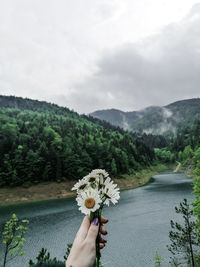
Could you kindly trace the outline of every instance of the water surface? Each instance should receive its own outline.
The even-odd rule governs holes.
[[[109,220],[107,227],[108,235],[106,238],[108,241],[106,248],[102,251],[102,261],[104,266],[111,267],[154,267],[154,252],[156,248],[163,257],[169,258],[169,253],[165,245],[169,244],[168,233],[170,229],[170,219],[179,219],[175,213],[174,206],[179,204],[185,198],[192,202],[193,198],[191,193],[192,189],[192,180],[183,174],[166,172],[154,176],[151,183],[142,187],[121,192],[121,198],[119,204],[105,209],[103,213]],[[74,198],[67,199],[51,200],[34,203],[15,205],[4,207],[0,207],[0,224],[2,224],[15,212],[19,218],[26,218],[30,220],[29,229],[26,236],[27,241],[25,247],[26,251],[26,255],[16,258],[15,262],[7,266],[26,267],[30,258],[33,259],[37,256],[39,250],[43,247],[47,248],[50,252],[52,256],[62,260],[66,250],[66,244],[73,242],[74,237],[83,217],[78,210]]]

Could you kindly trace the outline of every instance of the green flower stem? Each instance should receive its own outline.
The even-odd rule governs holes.
[[[96,211],[91,213],[90,216],[90,222],[91,222],[95,219],[93,218],[98,218],[99,222],[99,229],[96,241],[96,260],[94,264],[94,267],[100,267],[100,260],[101,256],[100,249],[100,234],[101,218],[102,208],[101,208]]]

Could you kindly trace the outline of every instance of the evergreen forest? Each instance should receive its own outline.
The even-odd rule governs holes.
[[[146,137],[147,136],[127,132],[106,122],[101,121],[84,115],[80,115],[66,108],[40,101],[10,96],[0,96],[0,186],[13,186],[34,184],[45,181],[63,181],[71,179],[79,179],[95,168],[102,168],[107,170],[111,175],[119,177],[121,174],[130,173],[150,165],[155,160],[155,154],[151,144],[157,142],[161,148],[166,142],[161,137],[156,139],[152,136]]]

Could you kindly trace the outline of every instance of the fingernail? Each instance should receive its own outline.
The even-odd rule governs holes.
[[[94,218],[93,222],[92,223],[93,225],[98,226],[99,222],[98,218]]]

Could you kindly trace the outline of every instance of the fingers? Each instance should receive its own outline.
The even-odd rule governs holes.
[[[99,222],[97,218],[95,218],[93,222],[90,225],[90,220],[89,216],[85,216],[79,229],[76,236],[75,240],[79,242],[83,241],[87,238],[89,238],[91,240],[96,240],[96,239],[98,232],[99,226]],[[108,219],[104,218],[106,217],[101,216],[100,225],[100,230],[101,234],[106,235],[107,235],[107,230],[106,232],[105,228],[104,224],[108,222]],[[102,249],[105,245],[105,241],[100,242],[101,245],[102,243]]]
[[[102,249],[106,246],[105,245],[104,243],[100,243],[99,245],[100,249]]]
[[[101,234],[106,235],[107,235],[107,232],[103,223],[100,227],[100,230]]]
[[[88,230],[90,226],[90,220],[89,216],[85,216],[79,229],[76,236],[75,240],[79,242],[83,241],[86,237],[88,232]]]
[[[95,218],[91,224],[88,231],[86,238],[90,242],[94,241],[95,243],[98,234],[99,226],[99,222],[98,218]]]
[[[105,235],[107,234],[107,230],[106,232],[105,228],[104,224],[108,222],[108,219],[104,218],[106,217],[101,216],[101,223],[100,230],[101,234]],[[101,237],[100,235],[100,241],[99,245],[100,249],[103,249],[105,246],[107,242],[108,241]]]
[[[103,239],[105,238],[100,237],[100,243],[104,243],[103,244],[107,243],[107,240]]]
[[[106,235],[107,234],[107,230],[106,232],[104,224],[108,222],[108,219],[102,216],[101,217],[101,221],[100,230],[101,234]]]
[[[108,222],[108,219],[102,216],[101,217],[101,223],[104,224]]]
[[[107,240],[106,240],[101,237],[100,236],[100,241],[99,245],[100,249],[103,249],[105,246],[107,242]]]

